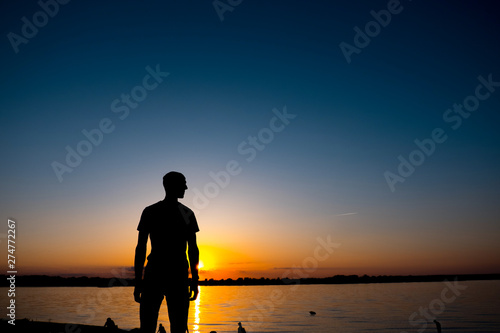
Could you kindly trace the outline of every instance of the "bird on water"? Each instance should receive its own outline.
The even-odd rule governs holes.
[[[436,325],[437,331],[439,333],[441,333],[441,325],[437,320],[433,320],[433,321]]]
[[[246,331],[244,327],[242,325],[240,321],[238,324],[238,333],[246,333]]]

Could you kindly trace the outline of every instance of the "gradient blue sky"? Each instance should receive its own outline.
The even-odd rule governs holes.
[[[360,274],[496,273],[500,272],[500,180],[499,87],[455,130],[442,118],[445,111],[474,93],[480,76],[500,82],[499,7],[490,1],[433,2],[427,1],[402,1],[388,24],[348,64],[338,44],[354,44],[355,30],[374,20],[369,11],[387,10],[388,1],[245,1],[219,17],[211,1],[128,1],[70,1],[15,52],[8,33],[22,34],[23,16],[32,22],[34,14],[42,9],[35,1],[4,1],[0,4],[2,39],[0,113],[2,162],[0,166],[2,233],[6,231],[7,217],[18,220],[18,271],[32,273],[105,275],[113,267],[132,266],[137,224],[143,207],[162,199],[161,177],[174,169],[185,173],[190,190],[182,202],[194,209],[200,224],[199,244],[206,249],[207,270],[204,276],[279,276],[287,267],[298,266],[314,253],[318,237],[329,236],[341,246],[309,275]],[[397,173],[399,155],[406,157],[417,148],[413,140],[429,138],[434,128],[442,128],[447,138],[393,193],[384,176],[385,171]],[[54,161],[65,163],[66,146],[74,147],[106,117],[116,126],[71,173],[65,173],[60,183],[51,165]],[[110,107],[113,101],[142,83],[148,66],[170,73],[123,121]],[[276,110],[296,115],[249,163],[237,147],[268,126]],[[195,204],[195,189],[203,192],[212,172],[223,170],[231,159],[237,161],[242,171],[203,208]]]

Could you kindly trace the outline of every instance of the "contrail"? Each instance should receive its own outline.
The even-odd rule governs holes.
[[[352,212],[348,213],[344,213],[335,215],[336,216],[342,216],[355,215],[359,213],[356,212]]]

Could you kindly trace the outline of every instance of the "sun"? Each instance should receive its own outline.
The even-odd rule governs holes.
[[[198,268],[198,269],[202,269],[204,266],[204,265],[203,261],[199,261]]]

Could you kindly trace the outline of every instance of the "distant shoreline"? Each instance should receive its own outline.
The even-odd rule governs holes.
[[[379,283],[399,283],[422,282],[440,282],[446,280],[470,281],[487,280],[500,280],[500,274],[458,274],[456,275],[426,275],[420,276],[416,275],[398,276],[339,275],[323,278],[282,279],[278,278],[274,279],[266,278],[252,278],[224,279],[218,280],[210,279],[200,280],[198,285],[207,286],[242,286],[265,285],[315,284],[356,284]],[[16,287],[109,287],[134,286],[134,279],[90,277],[68,277],[41,275],[21,275],[16,277]],[[9,287],[8,275],[0,275],[0,287]]]

